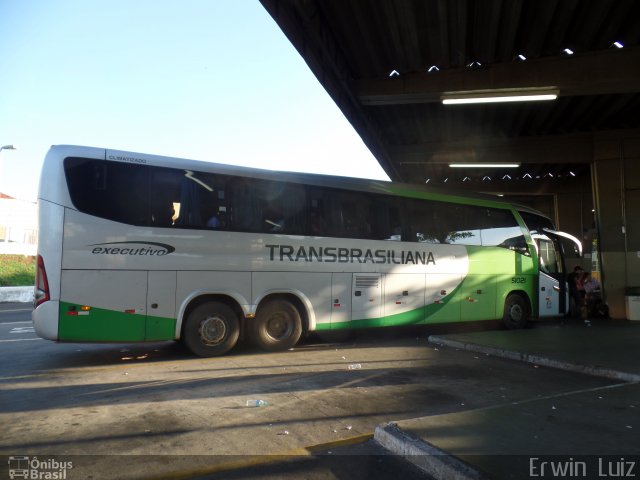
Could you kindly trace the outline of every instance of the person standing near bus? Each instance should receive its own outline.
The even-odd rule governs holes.
[[[580,266],[576,265],[574,268],[573,272],[568,275],[567,280],[571,305],[569,314],[573,317],[578,316],[583,303],[583,296],[580,291],[584,292],[584,288],[581,283],[581,277],[584,272]]]

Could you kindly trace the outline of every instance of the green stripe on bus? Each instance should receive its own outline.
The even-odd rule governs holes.
[[[66,302],[60,302],[58,332],[60,341],[107,342],[126,342],[170,340],[175,338],[176,319],[121,312],[93,307],[87,312],[80,312],[80,305]]]
[[[441,303],[435,303],[405,312],[381,317],[361,319],[356,319],[351,321],[316,324],[316,330],[329,330],[351,328],[366,328],[384,326],[398,326],[429,323],[439,323],[456,322],[460,321],[459,305],[455,302],[450,301],[457,296],[462,285],[458,285]]]

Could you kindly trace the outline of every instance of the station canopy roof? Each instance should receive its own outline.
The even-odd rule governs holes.
[[[520,192],[534,187],[535,183],[565,180],[588,176],[594,135],[640,127],[640,1],[634,0],[260,0],[393,180],[414,183],[454,184],[476,190]],[[447,96],[557,93],[557,100],[459,105],[444,105],[441,100]],[[519,167],[451,168],[450,163],[517,163]]]

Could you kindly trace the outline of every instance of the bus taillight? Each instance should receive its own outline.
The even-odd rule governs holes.
[[[37,307],[43,303],[50,300],[49,287],[45,268],[43,259],[41,255],[38,255],[37,262],[36,276],[35,287],[35,298],[34,307]]]

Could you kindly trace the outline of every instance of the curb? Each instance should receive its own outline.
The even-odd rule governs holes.
[[[520,361],[537,365],[596,376],[628,382],[640,382],[640,374],[635,374],[594,366],[576,364],[565,361],[550,358],[537,354],[532,354],[507,350],[501,348],[486,346],[432,335],[428,337],[428,341],[437,345],[461,349],[469,351],[491,355],[512,360]]]
[[[377,426],[374,433],[374,440],[386,449],[410,462],[433,478],[440,479],[467,480],[486,480],[488,477],[456,457],[442,450],[423,440],[413,437],[399,428],[396,423],[391,422],[386,424]]]
[[[0,303],[8,303],[10,302],[25,303],[34,302],[34,289],[33,285],[28,287],[0,287]]]

